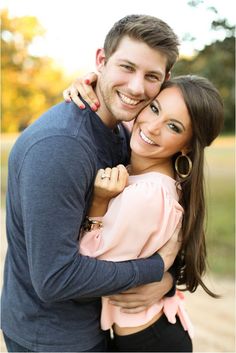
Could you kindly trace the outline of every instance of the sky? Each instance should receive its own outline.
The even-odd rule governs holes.
[[[210,25],[213,19],[217,18],[226,18],[231,25],[235,25],[235,0],[203,0],[201,5],[197,9],[193,9],[187,5],[188,0],[121,0],[117,1],[111,0],[67,0],[63,1],[53,0],[1,0],[0,8],[8,8],[10,16],[26,16],[24,15],[36,16],[46,31],[44,38],[36,40],[31,48],[31,52],[36,55],[44,55],[52,57],[69,74],[78,71],[90,71],[95,69],[95,57],[96,49],[103,46],[103,42],[106,34],[115,22],[128,14],[146,14],[155,16],[160,18],[169,24],[181,40],[187,32],[197,39],[192,43],[181,42],[180,53],[183,55],[190,55],[196,50],[202,49],[206,44],[210,44],[214,39],[223,39],[223,33],[219,31],[215,32],[210,30]],[[213,6],[219,11],[217,16],[206,8]]]

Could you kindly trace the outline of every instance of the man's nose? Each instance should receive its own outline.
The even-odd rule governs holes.
[[[128,85],[129,93],[134,96],[144,96],[145,92],[145,82],[143,76],[139,74],[134,74],[130,77]]]

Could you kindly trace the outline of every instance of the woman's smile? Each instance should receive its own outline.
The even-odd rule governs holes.
[[[160,146],[158,145],[154,142],[154,141],[147,137],[141,129],[140,128],[139,135],[143,141],[151,145]]]

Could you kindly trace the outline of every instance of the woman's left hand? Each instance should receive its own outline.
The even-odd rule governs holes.
[[[99,170],[95,179],[94,188],[94,198],[99,199],[109,199],[109,200],[122,192],[127,184],[128,177],[128,173],[124,165],[118,165],[118,166],[111,168],[101,169]]]
[[[111,168],[101,169],[99,170],[95,179],[93,197],[91,206],[89,212],[89,217],[96,216],[102,216],[106,213],[108,206],[110,200],[114,197],[121,193],[127,185],[128,177],[128,173],[124,165],[118,165],[117,167]]]

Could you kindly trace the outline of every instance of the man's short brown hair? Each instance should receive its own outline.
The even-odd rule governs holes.
[[[105,39],[104,46],[105,54],[107,59],[116,51],[122,38],[126,35],[132,39],[143,42],[153,49],[154,49],[164,54],[167,58],[167,62],[166,73],[168,73],[178,58],[179,52],[178,50],[179,42],[178,38],[170,27],[163,21],[155,17],[147,15],[129,15],[116,22],[113,26],[108,33]]]

